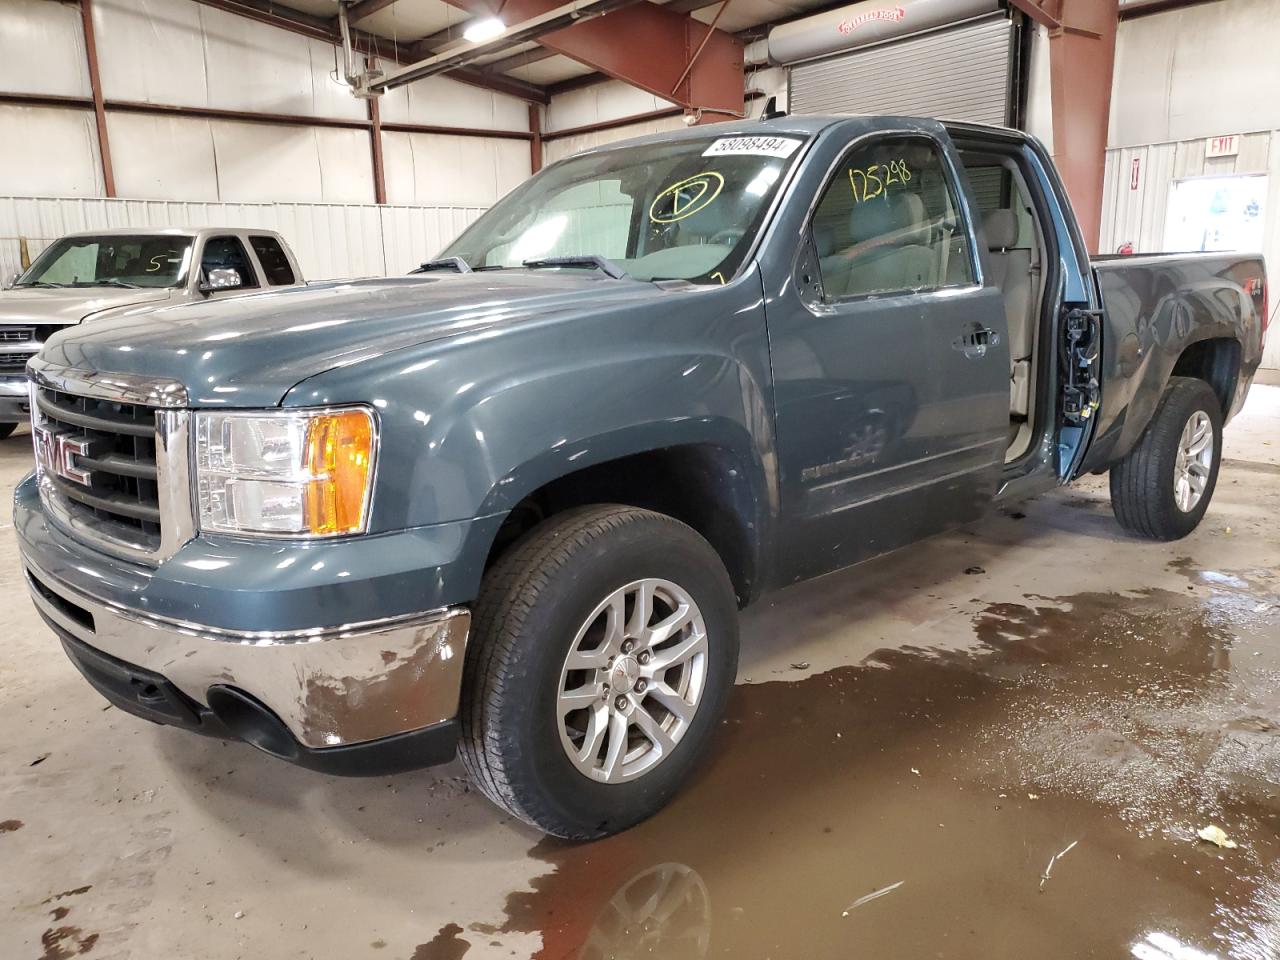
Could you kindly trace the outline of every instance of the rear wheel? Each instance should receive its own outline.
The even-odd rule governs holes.
[[[14,432],[18,425],[17,423],[0,423],[0,441],[8,437]]]
[[[630,507],[600,506],[570,511],[549,519],[510,549],[486,575],[476,607],[464,681],[460,756],[474,783],[496,804],[545,832],[570,839],[590,839],[621,831],[655,813],[676,793],[706,748],[735,677],[737,657],[737,622],[735,593],[719,556],[697,532],[670,517]]]
[[[1141,440],[1127,456],[1110,471],[1110,485],[1113,510],[1119,523],[1131,532],[1151,539],[1167,541],[1187,536],[1201,521],[1210,503],[1215,488],[1221,457],[1222,416],[1217,397],[1207,383],[1195,378],[1176,377],[1172,379]]]

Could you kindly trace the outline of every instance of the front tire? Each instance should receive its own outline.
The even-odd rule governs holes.
[[[1157,541],[1172,541],[1186,536],[1196,528],[1207,510],[1215,488],[1221,459],[1222,439],[1222,415],[1218,399],[1207,383],[1195,378],[1173,377],[1140,441],[1121,462],[1110,470],[1110,486],[1113,511],[1120,524],[1134,534]]]
[[[0,423],[0,440],[8,438],[16,429],[18,425],[17,423]]]
[[[637,508],[610,505],[581,508],[552,517],[517,542],[486,574],[475,609],[464,678],[459,754],[472,781],[490,800],[520,819],[558,838],[587,840],[619,832],[653,815],[674,796],[706,749],[735,678],[738,647],[736,599],[728,574],[715,550],[691,528],[670,517]]]

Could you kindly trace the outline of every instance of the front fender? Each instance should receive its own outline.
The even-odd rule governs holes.
[[[372,403],[379,411],[382,432],[371,527],[379,531],[502,515],[539,487],[565,474],[626,455],[688,444],[710,445],[729,452],[745,469],[766,513],[777,504],[767,343],[758,274],[751,272],[728,286],[672,291],[656,309],[653,300],[567,317],[542,319],[400,350],[305,381],[289,392],[285,405],[354,402]]]

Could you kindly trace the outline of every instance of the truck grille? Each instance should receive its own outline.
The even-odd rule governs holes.
[[[74,516],[93,518],[96,530],[117,531],[122,539],[155,550],[161,543],[161,511],[157,479],[156,410],[146,405],[74,395],[43,385],[36,389],[37,415],[37,443],[41,448],[42,475],[64,508]]]
[[[0,329],[0,342],[7,343],[15,342],[20,343],[26,342],[34,339],[35,331],[35,327],[5,327]]]
[[[23,374],[28,360],[35,355],[37,351],[4,352],[0,352],[0,374],[14,375]]]

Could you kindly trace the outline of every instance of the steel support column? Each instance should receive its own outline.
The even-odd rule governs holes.
[[[387,203],[386,192],[381,120],[379,98],[374,97],[367,100],[370,129],[371,160],[376,203],[380,205]],[[366,57],[366,68],[370,69],[376,66],[376,61]]]
[[[86,52],[88,72],[96,124],[101,166],[104,180],[105,195],[114,199],[116,193],[104,102],[98,64],[91,0],[80,0],[83,34]]]
[[[710,29],[687,14],[674,12],[652,3],[642,2],[538,37],[539,44],[690,110],[701,110],[709,120],[742,115],[744,82],[742,41],[720,29]],[[447,0],[476,17],[500,15],[509,26],[531,19],[559,5],[560,0]],[[700,57],[694,54],[706,41]]]
[[[1066,186],[1089,251],[1096,254],[1100,236],[1105,163],[1118,15],[1118,0],[1063,0],[1059,25],[1049,28],[1050,74],[1055,162]]]
[[[535,174],[539,172],[543,165],[543,139],[541,127],[541,118],[540,107],[535,104],[528,104],[528,116],[529,126],[532,136],[530,143],[531,173]]]

